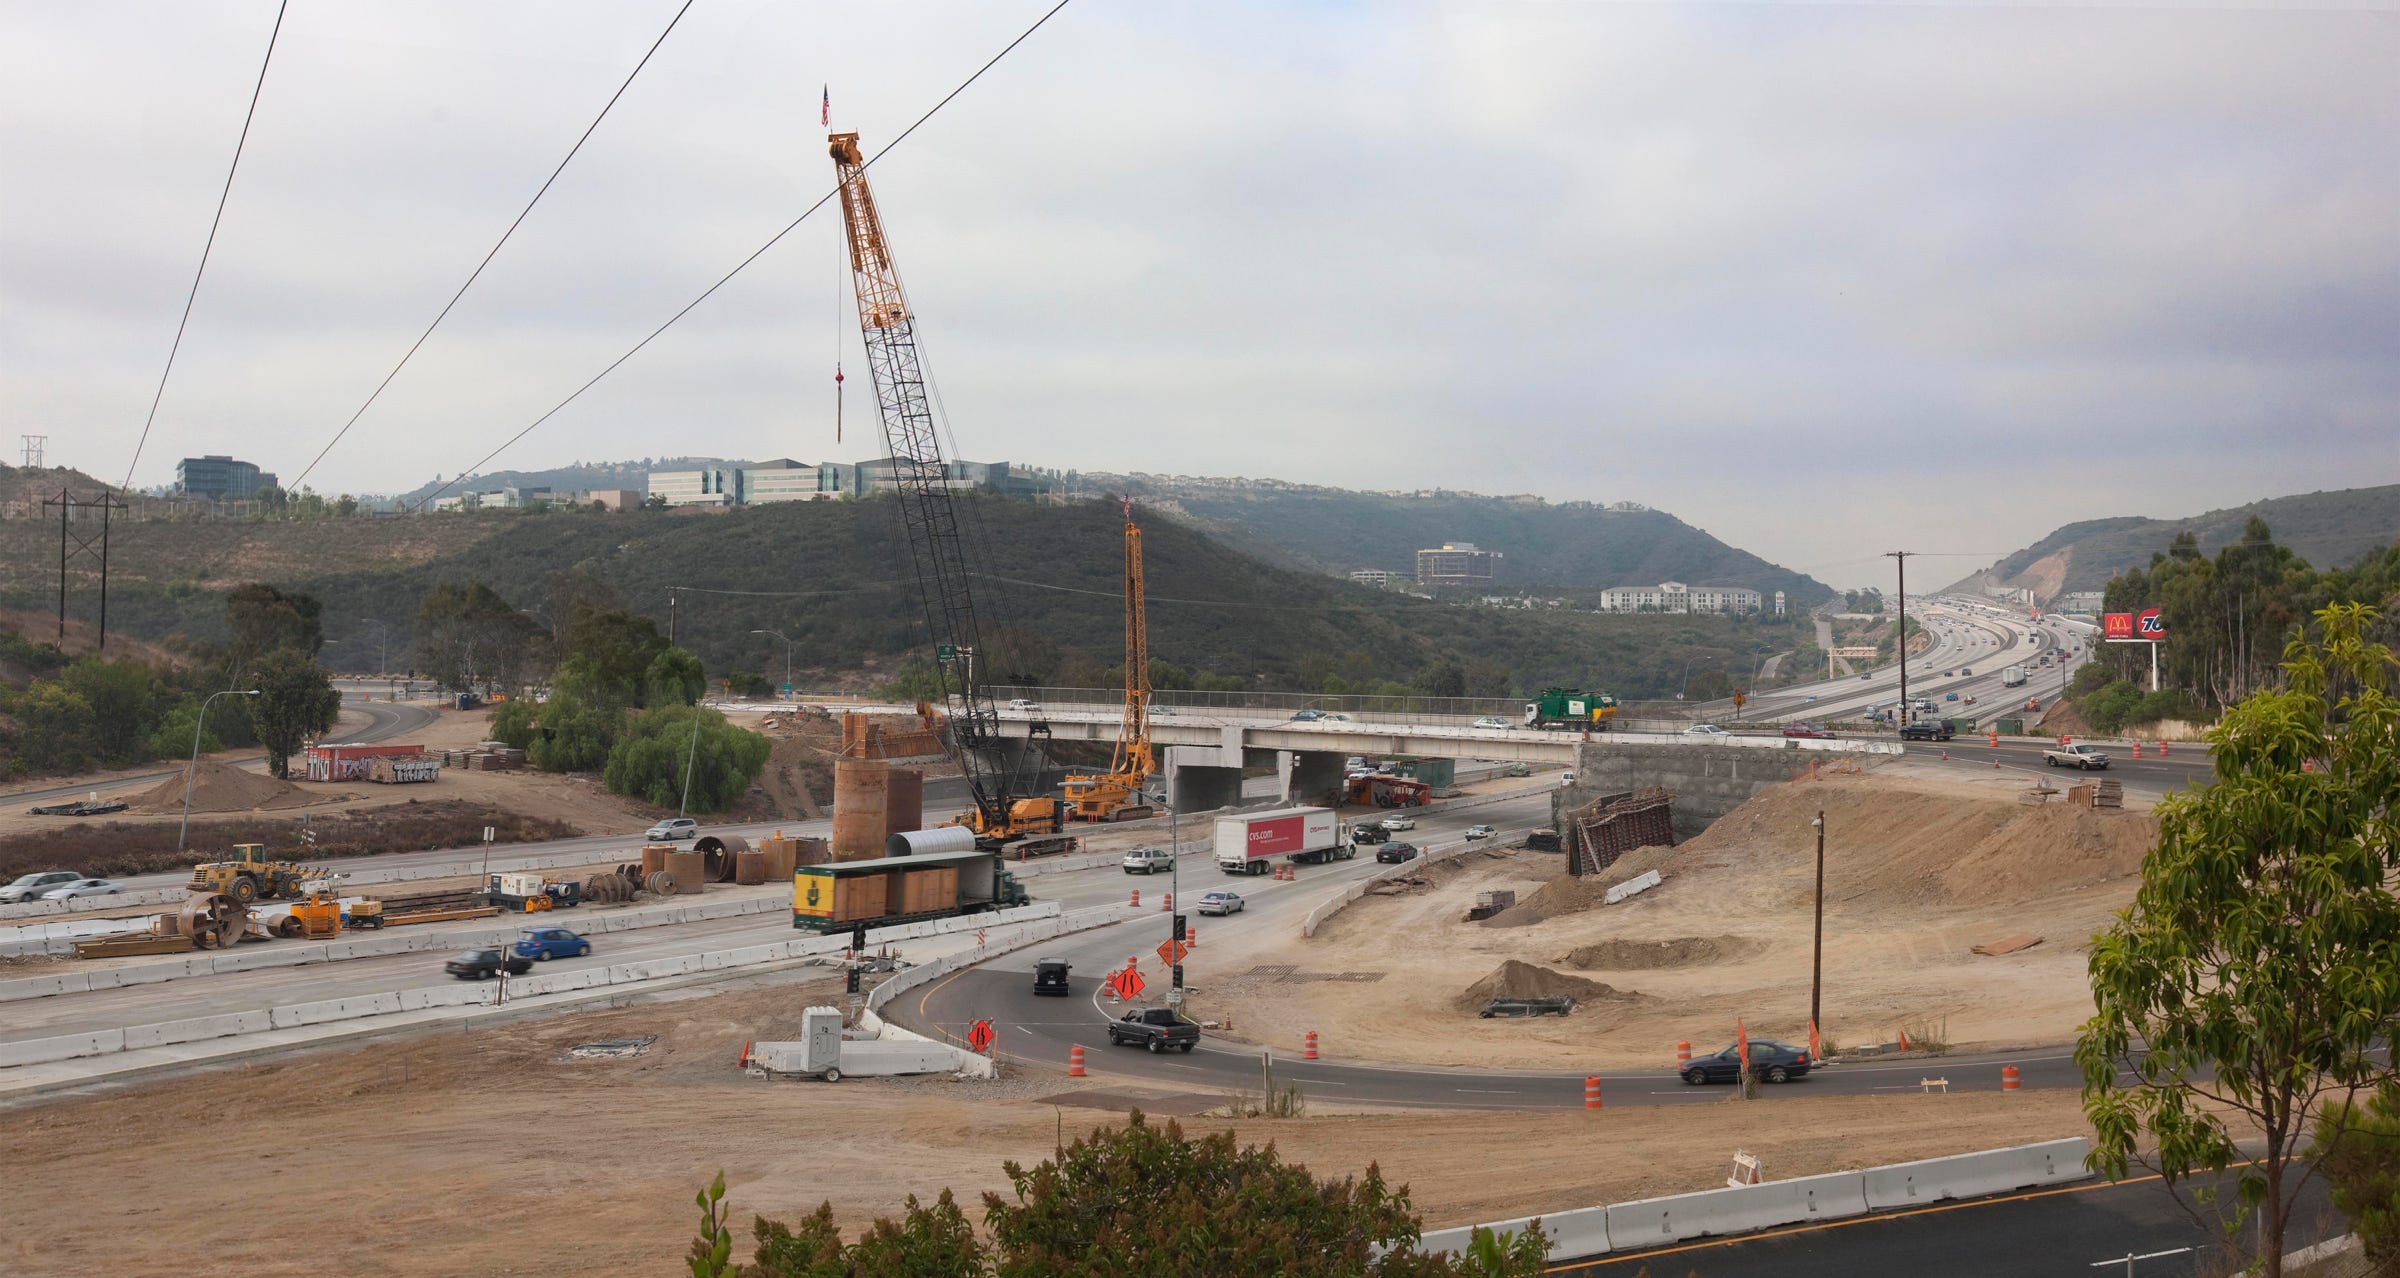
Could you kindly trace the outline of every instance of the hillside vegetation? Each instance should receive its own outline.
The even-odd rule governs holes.
[[[598,599],[670,626],[669,588],[682,594],[671,621],[677,644],[699,655],[712,679],[740,670],[782,679],[785,644],[760,628],[789,635],[795,680],[806,688],[876,684],[927,648],[923,620],[889,501],[794,503],[717,512],[509,512],[405,518],[132,525],[114,544],[110,628],[144,638],[223,639],[225,582],[268,579],[322,599],[329,662],[343,669],[371,670],[387,642],[391,669],[410,669],[419,604],[437,584],[482,582],[555,634],[577,599]],[[1334,678],[1354,688],[1386,680],[1435,686],[1446,668],[1472,677],[1479,695],[1507,695],[1556,683],[1605,688],[1627,698],[1671,697],[1690,678],[1718,669],[1739,682],[1766,654],[1791,647],[1800,631],[1786,621],[1457,607],[1361,588],[1311,572],[1264,563],[1170,519],[1144,519],[1154,656],[1255,687],[1320,689]],[[1113,502],[1055,506],[976,499],[966,509],[983,547],[975,590],[995,682],[1099,684],[1122,659],[1121,517]],[[12,555],[0,602],[38,608],[55,585],[38,559]],[[29,521],[8,521],[0,545],[39,545]]]
[[[2046,602],[2064,591],[2100,590],[2119,573],[2142,567],[2181,533],[2191,533],[2196,549],[2205,556],[2240,542],[2249,519],[2259,518],[2274,530],[2277,542],[2311,565],[2326,566],[2353,563],[2374,547],[2400,539],[2400,484],[2286,496],[2184,518],[2116,517],[2073,523],[1945,589],[1975,593],[1987,585],[2033,589],[2036,599]]]
[[[1321,574],[1374,568],[1413,572],[1416,550],[1465,541],[1505,556],[1495,590],[1587,598],[1610,586],[1678,581],[1787,591],[1794,609],[1810,607],[1832,596],[1830,587],[1730,546],[1662,511],[1609,509],[1590,503],[1553,504],[1534,499],[1447,492],[1401,495],[1281,485],[1234,485],[1145,476],[1106,476],[1106,482],[1163,506],[1243,550]]]

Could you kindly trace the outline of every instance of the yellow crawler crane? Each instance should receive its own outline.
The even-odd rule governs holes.
[[[1070,774],[1062,783],[1070,817],[1085,821],[1122,821],[1154,815],[1143,789],[1157,762],[1148,729],[1151,690],[1148,668],[1144,577],[1140,530],[1132,520],[1130,500],[1124,501],[1125,670],[1124,719],[1109,770],[1101,774]]]

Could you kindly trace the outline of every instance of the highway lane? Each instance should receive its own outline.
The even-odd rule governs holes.
[[[530,916],[501,916],[453,925],[425,925],[459,935],[458,945],[407,954],[354,958],[325,963],[221,973],[9,1003],[0,1019],[0,1042],[167,1020],[234,1013],[293,1003],[382,993],[442,982],[441,963],[466,943],[467,934],[507,926],[563,926],[582,933],[601,911],[654,908],[660,902],[630,907],[588,906]],[[759,914],[592,935],[594,952],[586,957],[546,960],[545,970],[566,970],[772,943],[794,935],[789,910],[771,908]],[[1155,900],[1169,880],[1128,876],[1113,864],[1093,869],[1045,875],[1026,881],[1035,900],[1058,900],[1067,911],[1125,900],[1129,890],[1140,889]],[[1210,822],[1179,822],[1184,870],[1195,872],[1207,858]],[[757,895],[788,897],[789,885],[753,889],[716,885],[697,900],[714,901]],[[1155,823],[1161,844],[1166,843],[1164,823]]]
[[[1701,1278],[1849,1278],[1862,1274],[1959,1273],[1994,1276],[2091,1274],[2167,1278],[2222,1270],[2204,1253],[2222,1238],[2212,1226],[2193,1219],[2159,1178],[2138,1173],[2121,1182],[2097,1182],[1808,1225],[1552,1266],[1546,1273],[1577,1278],[1628,1278],[1636,1273],[1691,1274]],[[2330,1211],[2322,1178],[2310,1178],[2285,1246],[2296,1250],[2344,1231]],[[2216,1185],[2230,1198],[2232,1177],[2204,1176],[2183,1187],[2187,1198],[2196,1185]],[[2126,1269],[2127,1256],[2150,1256]]]

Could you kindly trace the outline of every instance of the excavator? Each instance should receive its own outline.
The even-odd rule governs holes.
[[[1106,774],[1069,774],[1064,780],[1064,794],[1071,818],[1082,821],[1119,821],[1149,817],[1155,812],[1144,797],[1144,784],[1157,765],[1148,724],[1151,689],[1148,670],[1144,580],[1140,528],[1133,522],[1130,499],[1124,500],[1125,606],[1126,610],[1124,718],[1112,761]]]
[[[1063,808],[1058,797],[1038,790],[1040,745],[1049,738],[1047,724],[1034,724],[1023,742],[1001,736],[997,708],[978,666],[982,648],[967,546],[925,379],[914,323],[870,186],[856,132],[829,134],[829,150],[838,179],[854,292],[885,445],[891,461],[899,517],[936,661],[935,670],[951,726],[947,745],[969,786],[974,807],[955,822],[973,830],[978,847],[993,852],[1021,839],[1063,831]]]

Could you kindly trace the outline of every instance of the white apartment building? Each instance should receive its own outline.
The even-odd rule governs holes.
[[[1599,608],[1608,612],[1735,613],[1759,611],[1763,604],[1762,592],[1740,587],[1716,585],[1691,585],[1670,581],[1654,586],[1617,586],[1603,590]]]

